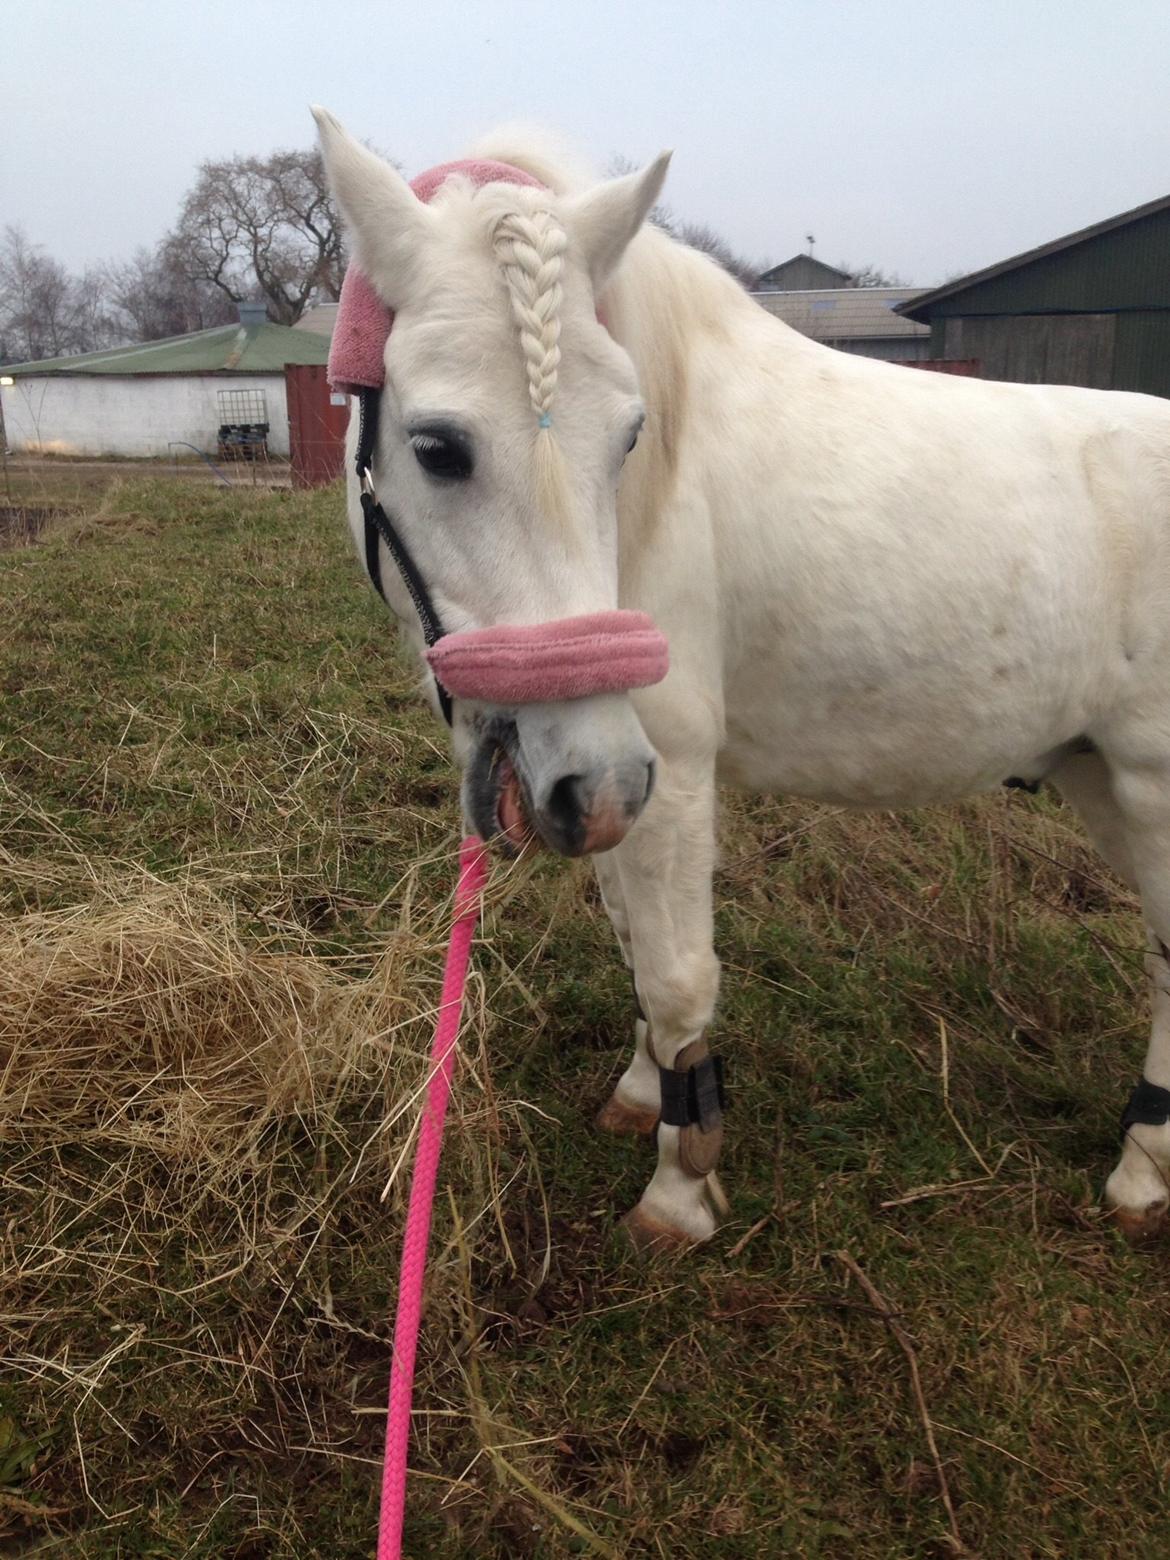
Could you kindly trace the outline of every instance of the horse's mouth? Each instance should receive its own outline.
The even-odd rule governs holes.
[[[479,836],[512,856],[540,845],[541,841],[533,820],[533,809],[517,755],[514,731],[497,727],[484,733],[469,762],[464,785],[464,805],[471,822]]]
[[[510,851],[519,854],[525,847],[537,843],[538,836],[530,818],[525,790],[511,759],[503,749],[497,749],[492,773],[497,787],[495,810],[496,831],[494,837]]]

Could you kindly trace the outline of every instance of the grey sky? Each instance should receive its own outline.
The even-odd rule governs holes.
[[[639,163],[665,145],[677,151],[665,199],[680,216],[708,221],[749,255],[785,259],[815,233],[820,258],[875,263],[923,284],[968,271],[1170,191],[1170,0],[740,0],[640,0],[534,4],[518,0],[382,0],[0,0],[3,102],[0,136],[0,222],[17,222],[69,266],[125,255],[163,235],[201,158],[308,143],[312,128],[306,105],[319,100],[412,172],[461,152],[477,133],[502,119],[529,119],[555,128],[603,166],[616,151]]]

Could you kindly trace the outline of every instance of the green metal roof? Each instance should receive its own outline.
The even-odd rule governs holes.
[[[155,341],[83,354],[1,366],[4,374],[34,376],[229,373],[251,374],[281,372],[285,364],[325,364],[329,351],[329,339],[314,332],[266,323],[255,325],[232,324]]]

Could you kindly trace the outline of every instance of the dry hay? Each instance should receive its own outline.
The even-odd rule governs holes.
[[[294,1118],[312,1131],[325,1125],[354,1078],[376,1095],[386,1087],[393,1037],[420,1015],[405,992],[404,965],[426,951],[426,939],[406,932],[390,940],[367,981],[308,953],[268,952],[241,928],[238,911],[205,887],[181,887],[145,879],[138,885],[105,888],[96,901],[59,912],[33,913],[0,924],[0,1127],[9,1140],[150,1150],[165,1162],[197,1164],[204,1175],[236,1177],[244,1166],[255,1166],[261,1141],[268,1128]]]
[[[323,1463],[305,1452],[343,1446],[342,1457],[372,1454],[378,1424],[354,1417],[358,1402],[377,1403],[388,1353],[385,1313],[394,1275],[402,1190],[398,1183],[427,1070],[425,1053],[438,987],[444,905],[420,926],[411,923],[411,883],[403,886],[401,924],[363,964],[283,947],[206,884],[175,884],[140,875],[96,886],[92,900],[64,911],[30,912],[0,922],[0,1178],[4,1210],[0,1279],[0,1377],[23,1380],[37,1411],[15,1426],[0,1415],[0,1439],[27,1438],[30,1501],[0,1496],[0,1537],[72,1527],[90,1510],[119,1507],[144,1470],[177,1498],[195,1481],[194,1510],[215,1505],[218,1462],[203,1483],[199,1467],[233,1449],[225,1468],[255,1459],[256,1476],[290,1480]],[[491,1201],[494,1175],[477,1046],[484,1024],[477,982],[463,1044],[472,1051],[448,1149]],[[357,1374],[350,1345],[356,1338],[363,1355]]]

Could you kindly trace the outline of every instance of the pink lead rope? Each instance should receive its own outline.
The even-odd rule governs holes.
[[[400,1560],[401,1552],[413,1380],[432,1207],[471,946],[479,914],[482,892],[487,874],[487,851],[482,841],[472,835],[462,841],[453,920],[446,959],[441,997],[431,1053],[431,1073],[422,1113],[412,1179],[402,1257],[390,1379],[377,1560]]]

